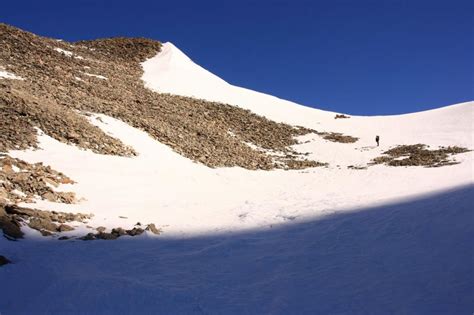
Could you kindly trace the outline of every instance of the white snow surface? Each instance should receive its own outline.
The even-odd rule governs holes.
[[[88,72],[83,72],[83,74],[87,75],[85,76],[93,77],[104,80],[108,80],[108,78],[104,76],[95,74],[87,73]]]
[[[63,54],[68,57],[72,57],[74,54],[73,52],[66,50],[65,50],[57,47],[53,49],[58,52]]]
[[[0,253],[16,262],[0,269],[0,281],[13,286],[0,289],[0,312],[7,314],[128,314],[136,313],[171,314],[419,314],[472,312],[473,274],[472,264],[474,155],[472,151],[454,157],[460,164],[439,168],[371,166],[366,170],[350,170],[349,165],[363,165],[394,145],[424,143],[432,147],[456,145],[473,149],[473,102],[407,115],[334,119],[334,113],[309,108],[267,95],[231,85],[197,65],[170,43],[166,43],[159,54],[143,63],[145,85],[156,91],[197,97],[242,107],[274,120],[324,131],[340,132],[361,138],[354,144],[332,143],[312,134],[301,137],[303,144],[295,146],[298,151],[310,153],[309,158],[329,163],[329,167],[294,171],[251,171],[235,167],[212,169],[185,158],[141,131],[106,115],[91,115],[91,122],[135,149],[140,154],[133,158],[100,155],[61,143],[41,133],[38,140],[41,150],[11,151],[10,155],[32,162],[42,162],[64,173],[78,183],[66,187],[84,199],[77,205],[65,205],[41,201],[29,206],[53,210],[94,213],[90,225],[129,228],[137,222],[156,224],[164,230],[163,235],[94,242],[46,240],[29,230],[27,239],[19,242],[0,241]],[[381,146],[375,147],[375,135],[381,135]]]
[[[9,79],[24,80],[23,78],[5,70],[1,67],[0,68],[0,79]]]

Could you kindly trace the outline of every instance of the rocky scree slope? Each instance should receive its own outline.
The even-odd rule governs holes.
[[[114,117],[147,132],[153,137],[186,157],[210,167],[228,167],[237,166],[249,169],[269,170],[274,168],[297,169],[325,165],[319,162],[307,160],[289,147],[297,143],[294,137],[315,131],[304,128],[274,122],[243,109],[229,105],[191,98],[153,92],[146,88],[141,80],[142,70],[140,63],[158,52],[161,46],[159,42],[141,38],[116,38],[70,43],[38,36],[4,24],[0,24],[0,67],[24,80],[4,79],[0,81],[0,153],[13,149],[24,149],[37,146],[35,126],[55,139],[103,154],[130,156],[137,154],[133,149],[89,123],[87,113],[100,113]]]

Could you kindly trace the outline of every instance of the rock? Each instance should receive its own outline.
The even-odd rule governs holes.
[[[0,204],[0,218],[3,217],[7,216],[7,215],[4,205]]]
[[[104,233],[106,231],[106,227],[100,226],[95,229],[100,233]]]
[[[5,266],[3,265],[9,264],[12,262],[4,256],[2,255],[0,255],[0,266]]]
[[[59,180],[60,183],[63,184],[74,184],[75,182],[69,178],[67,177],[61,177]]]
[[[3,199],[8,199],[8,195],[9,196],[5,188],[1,187],[0,188],[0,198]]]
[[[3,165],[2,169],[5,173],[10,174],[14,173],[12,166],[13,165],[8,164],[4,164],[6,165]]]
[[[26,208],[15,206],[17,205],[9,205],[5,206],[5,211],[9,214],[14,214],[27,217],[36,216],[38,212],[33,209]]]
[[[68,225],[64,224],[60,224],[58,228],[56,229],[60,232],[63,232],[70,231],[74,230],[74,228]]]
[[[70,238],[67,236],[62,236],[57,239],[59,240],[67,240]]]
[[[119,236],[118,234],[110,233],[98,233],[97,235],[96,233],[96,238],[106,240],[114,240],[118,238]]]
[[[157,235],[161,234],[161,230],[157,228],[156,228],[155,224],[152,223],[147,225],[146,230],[151,232]]]
[[[21,230],[20,225],[20,223],[14,218],[3,216],[4,217],[0,217],[0,229],[3,230],[4,235],[6,235],[8,239],[9,238],[15,239],[22,238],[24,234]]]
[[[86,241],[90,240],[94,240],[96,239],[96,235],[93,233],[88,233],[88,234],[78,239],[80,239]]]
[[[43,236],[51,236],[54,234],[51,232],[43,229],[39,231],[42,235]]]
[[[43,177],[42,180],[48,184],[49,184],[54,187],[58,187],[59,185],[59,183],[52,179],[47,177]]]
[[[145,231],[141,228],[134,228],[130,230],[127,230],[126,233],[131,236],[135,236],[140,235]]]
[[[41,197],[46,200],[51,202],[55,202],[56,201],[56,197],[53,192],[47,192],[43,194],[42,193]]]
[[[60,194],[60,198],[61,202],[68,204],[72,204],[76,202],[75,194],[71,192],[61,192]]]
[[[115,234],[119,236],[127,235],[127,231],[120,227],[118,228],[113,228],[111,232],[113,234]]]
[[[48,219],[33,217],[28,224],[29,228],[35,229],[41,232],[42,231],[47,230],[45,231],[53,232],[57,231],[58,227],[55,223]]]

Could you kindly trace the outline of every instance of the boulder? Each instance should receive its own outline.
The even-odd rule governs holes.
[[[16,239],[21,238],[24,236],[23,232],[21,231],[20,224],[16,219],[8,217],[9,216],[2,216],[4,217],[0,217],[0,229],[3,230],[4,235],[8,238]]]
[[[95,235],[97,239],[110,240],[114,240],[118,238],[119,236],[119,235],[112,233],[99,233]]]
[[[78,239],[80,239],[86,241],[90,240],[94,240],[96,239],[96,235],[93,233],[88,233],[88,234]]]
[[[57,227],[57,231],[61,232],[65,232],[74,230],[74,228],[68,225],[64,224],[60,224],[58,228]]]
[[[157,235],[161,234],[161,230],[157,228],[156,228],[155,224],[152,223],[147,225],[146,230],[152,232],[152,233]]]
[[[58,226],[54,223],[51,220],[37,217],[33,217],[28,224],[29,227],[37,230],[41,232],[41,231],[45,230],[50,232],[54,232],[58,230]]]
[[[134,228],[130,230],[128,230],[126,231],[129,236],[135,236],[140,235],[145,231],[141,228]]]
[[[127,235],[127,231],[120,227],[118,228],[116,228],[112,229],[111,233],[114,234],[118,235],[119,236]]]
[[[12,262],[4,256],[2,255],[0,255],[0,266],[7,265],[5,264],[9,264]]]

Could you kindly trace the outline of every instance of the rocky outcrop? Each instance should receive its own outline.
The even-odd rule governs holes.
[[[332,142],[345,143],[354,143],[358,141],[358,138],[356,137],[345,135],[341,133],[331,132],[315,132],[324,139]]]
[[[384,152],[383,151],[383,156],[373,159],[373,164],[385,164],[391,166],[414,166],[435,167],[439,167],[449,165],[458,164],[458,162],[450,157],[454,155],[470,151],[469,149],[457,146],[441,147],[438,149],[430,150],[428,145],[420,144],[416,144],[414,145],[400,145]]]
[[[0,205],[0,229],[3,230],[4,236],[11,240],[17,239],[23,237],[22,226],[27,226],[32,229],[39,231],[43,236],[53,236],[63,232],[69,232],[75,230],[74,225],[81,224],[85,224],[92,218],[92,214],[71,213],[52,211],[45,211],[36,209],[21,207],[14,205]],[[97,233],[90,233],[76,238],[83,240],[94,240],[98,239],[107,240],[113,240],[125,235],[132,236],[137,236],[142,234],[146,231],[158,235],[162,232],[153,223],[144,226],[138,223],[133,228],[127,230],[120,227],[114,228],[108,233],[106,227],[96,227]],[[60,240],[66,240],[72,237],[63,235],[58,238]]]
[[[51,211],[45,211],[36,209],[20,207],[16,205],[7,205],[3,207],[3,216],[1,216],[0,227],[5,235],[14,239],[22,237],[21,226],[25,225],[40,232],[44,236],[49,236],[59,232],[73,231],[75,229],[71,226],[66,224],[72,222],[83,223],[92,218],[92,214],[71,213]],[[16,229],[3,224],[2,222],[9,222],[10,225],[15,225]]]
[[[21,160],[0,153],[0,203],[6,204],[8,203],[31,202],[36,198],[47,200],[53,202],[59,202],[69,204],[74,203],[76,199],[74,193],[70,192],[58,192],[53,189],[62,184],[73,184],[74,182],[67,176],[53,169],[49,166],[45,166],[41,163],[31,164]]]
[[[22,238],[24,234],[21,230],[21,226],[20,222],[16,219],[17,218],[6,213],[4,204],[0,204],[0,228],[3,232],[4,236],[5,236],[10,239],[15,239]]]
[[[150,232],[157,235],[161,234],[161,229],[156,228],[155,224],[148,224],[144,230],[139,223],[134,228],[127,230],[120,228],[114,228],[108,233],[105,228],[100,228],[102,227],[97,228],[98,233],[90,233],[78,239],[85,240],[114,240],[122,236],[137,236],[142,234],[146,231]]]

